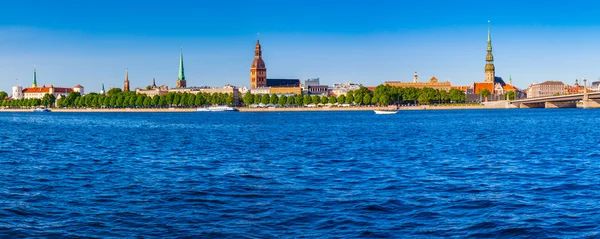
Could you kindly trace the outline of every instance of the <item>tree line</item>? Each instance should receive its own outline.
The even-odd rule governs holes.
[[[35,107],[39,106],[52,107],[56,104],[57,107],[78,108],[97,108],[101,107],[108,108],[148,108],[171,107],[199,107],[211,105],[230,105],[234,104],[234,94],[216,93],[211,94],[207,93],[200,93],[194,94],[186,92],[170,92],[162,96],[156,95],[152,97],[144,94],[137,94],[134,92],[124,92],[118,88],[114,88],[108,91],[106,95],[103,94],[91,93],[84,96],[77,92],[68,93],[68,96],[56,100],[53,95],[47,94],[41,99],[3,100],[1,105],[5,107]]]
[[[282,96],[264,94],[260,95],[252,94],[249,92],[244,95],[242,99],[245,105],[248,106],[255,104],[266,104],[293,105],[326,104],[342,104],[369,105],[386,106],[392,104],[408,104],[457,103],[465,102],[466,97],[465,92],[457,89],[452,89],[448,92],[431,88],[424,88],[420,89],[411,87],[407,88],[395,87],[387,85],[380,85],[372,92],[365,87],[361,87],[357,90],[351,91],[345,95],[333,96],[299,95],[291,96],[282,95]]]

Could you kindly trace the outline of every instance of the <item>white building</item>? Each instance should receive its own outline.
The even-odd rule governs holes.
[[[23,90],[22,86],[13,86],[12,89],[12,94],[11,98],[16,100],[23,99]]]
[[[334,84],[332,90],[332,94],[336,96],[345,95],[350,91],[357,90],[363,85],[361,84],[359,84],[347,82],[346,83],[340,84]]]

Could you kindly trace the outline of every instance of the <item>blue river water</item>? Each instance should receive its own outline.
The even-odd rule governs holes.
[[[600,237],[600,111],[579,109],[402,111],[395,115],[376,115],[372,112],[248,113],[0,113],[0,237],[181,237],[204,238],[375,238],[490,237],[521,238],[543,238]]]

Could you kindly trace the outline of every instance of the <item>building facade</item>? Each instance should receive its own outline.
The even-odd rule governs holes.
[[[69,93],[76,92],[74,88],[58,87],[54,87],[55,86],[51,85],[48,87],[45,86],[32,88],[27,88],[23,90],[23,98],[26,99],[42,99],[44,95],[48,94],[53,95],[54,95],[54,97],[58,99],[60,95],[65,96],[69,94]]]
[[[566,88],[564,83],[560,81],[548,81],[541,83],[537,84],[533,84],[528,87],[526,91],[527,93],[527,98],[544,97],[559,95],[561,95],[565,93]]]
[[[169,87],[165,85],[160,86],[160,87],[156,85],[155,81],[154,77],[149,89],[136,89],[136,94],[144,94],[150,97],[154,97],[156,95],[162,96],[167,94],[169,91]]]
[[[259,87],[251,89],[250,90],[251,94],[259,95],[270,94],[270,87]]]
[[[416,71],[414,77],[413,82],[409,82],[393,81],[384,82],[385,85],[388,85],[393,87],[410,88],[410,87],[417,88],[421,89],[426,87],[440,90],[449,91],[451,88],[451,84],[449,81],[441,82],[434,76],[430,78],[429,82],[419,82],[418,79],[418,75]]]
[[[23,89],[23,86],[12,86],[12,99],[18,100],[21,99],[41,99],[47,94],[53,95],[56,99],[62,96],[65,96],[70,93],[74,92],[78,92],[82,95],[85,94],[84,87],[78,84],[78,85],[72,88],[64,87],[55,87],[51,85],[47,88],[44,84],[42,87],[38,87],[37,80],[37,74],[35,68],[34,69],[33,76],[33,80],[32,87]]]
[[[331,91],[331,94],[335,96],[346,95],[348,92],[360,89],[360,88],[362,85],[362,84],[347,82],[346,82],[342,84],[334,84]]]
[[[311,85],[313,86],[308,86],[307,92],[311,95],[328,95],[329,89],[330,88],[326,85]]]
[[[313,79],[309,79],[305,80],[304,88],[308,89],[308,87],[312,86],[316,86],[320,85],[320,78],[311,78]]]

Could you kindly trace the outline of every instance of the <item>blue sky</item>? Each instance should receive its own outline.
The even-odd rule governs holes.
[[[4,1],[0,10],[0,89],[9,92],[17,77],[25,87],[31,84],[33,65],[37,67],[39,84],[62,86],[84,85],[87,92],[98,91],[103,81],[107,87],[122,87],[125,69],[129,69],[132,87],[146,87],[155,76],[157,83],[174,86],[177,75],[179,48],[183,47],[188,85],[222,86],[226,83],[249,87],[249,68],[253,58],[254,45],[259,32],[269,78],[301,78],[320,77],[323,83],[361,82],[366,85],[376,85],[389,80],[411,81],[413,71],[418,71],[422,81],[434,76],[441,80],[449,80],[455,85],[466,85],[483,79],[488,20],[492,20],[492,34],[497,75],[507,79],[511,75],[515,84],[520,87],[547,80],[561,80],[571,84],[578,78],[598,79],[600,72],[596,56],[600,49],[600,15],[595,11],[600,4],[593,1],[567,1],[559,2],[537,1],[420,1],[360,1],[356,0],[338,1],[315,0],[295,1],[242,1],[232,0],[210,1],[34,1]]]

